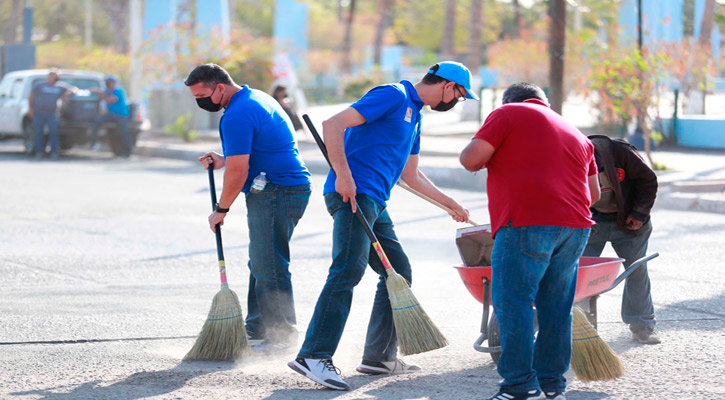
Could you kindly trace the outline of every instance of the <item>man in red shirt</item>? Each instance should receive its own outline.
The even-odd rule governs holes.
[[[563,375],[568,369],[571,356],[571,316],[579,258],[586,244],[593,221],[588,207],[600,197],[593,145],[584,135],[549,108],[545,93],[534,84],[518,83],[508,88],[503,95],[503,106],[493,111],[460,156],[461,163],[469,172],[488,168],[487,188],[492,232],[495,239],[492,257],[492,299],[501,334],[502,352],[498,362],[498,372],[503,378],[499,392],[491,400],[548,399],[564,400],[566,381]],[[536,305],[539,333],[534,343],[534,312],[532,304]]]

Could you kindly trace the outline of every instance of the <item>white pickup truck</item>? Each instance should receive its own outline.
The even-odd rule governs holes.
[[[103,112],[99,97],[91,92],[91,89],[105,89],[104,75],[100,73],[74,70],[59,70],[59,85],[66,85],[75,87],[79,90],[59,107],[58,129],[61,150],[66,150],[76,145],[88,143],[93,123],[100,112]],[[34,135],[32,121],[28,114],[28,98],[35,84],[46,81],[50,70],[35,69],[10,72],[4,76],[0,82],[0,138],[24,138],[26,152],[30,154],[33,150]],[[117,155],[123,151],[119,132],[114,123],[99,131],[99,137],[108,141],[110,149]],[[143,121],[137,104],[130,103],[129,131],[134,144]]]

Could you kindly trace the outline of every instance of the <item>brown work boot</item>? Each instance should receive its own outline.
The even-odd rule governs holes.
[[[661,341],[657,334],[654,331],[654,329],[648,327],[644,327],[633,332],[633,339],[642,344],[657,344],[661,343]]]

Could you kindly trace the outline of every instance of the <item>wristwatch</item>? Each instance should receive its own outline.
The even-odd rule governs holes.
[[[216,203],[215,208],[215,212],[220,213],[228,213],[230,209],[228,208],[221,208],[219,205],[219,203]]]

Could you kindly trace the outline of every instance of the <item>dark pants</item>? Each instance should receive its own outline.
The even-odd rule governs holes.
[[[55,113],[43,113],[37,112],[33,114],[34,140],[34,149],[36,155],[43,155],[45,152],[45,141],[43,135],[43,130],[46,125],[48,126],[49,136],[49,141],[51,149],[51,154],[55,155],[59,155],[59,139],[57,125],[57,118]]]
[[[294,340],[297,334],[294,302],[291,279],[289,270],[290,258],[289,242],[296,226],[307,206],[311,192],[310,184],[294,186],[281,186],[268,182],[261,193],[246,193],[247,217],[250,241],[249,250],[249,265],[250,273],[248,295],[248,315],[246,319],[248,334],[255,339],[266,338],[275,341],[287,341]]]
[[[594,213],[593,219],[596,220],[583,255],[599,257],[608,241],[618,256],[625,259],[624,265],[627,269],[636,260],[646,255],[648,244],[648,240],[652,231],[652,225],[649,221],[637,231],[630,233],[618,226],[615,217]],[[644,328],[654,329],[656,323],[653,304],[650,291],[650,281],[645,263],[629,276],[626,281],[622,299],[621,316],[624,322],[630,325],[630,329],[634,332]]]
[[[109,122],[113,122],[117,124],[119,128],[121,136],[121,142],[123,147],[122,154],[125,155],[130,155],[133,145],[128,128],[128,117],[108,112],[97,117],[92,128],[91,145],[93,145],[97,142],[98,136],[98,130],[105,124]]]
[[[363,358],[372,361],[389,361],[397,358],[397,338],[394,327],[392,311],[385,281],[387,275],[365,232],[356,215],[352,213],[350,204],[344,202],[338,193],[326,193],[325,198],[328,211],[334,219],[333,234],[333,259],[326,282],[319,297],[303,345],[297,357],[316,359],[332,359],[341,338],[350,311],[354,287],[359,283],[369,265],[380,276],[368,328]],[[362,210],[372,228],[395,271],[411,282],[411,269],[410,264],[395,234],[392,221],[384,207],[367,195],[359,194],[356,197],[358,208]]]

